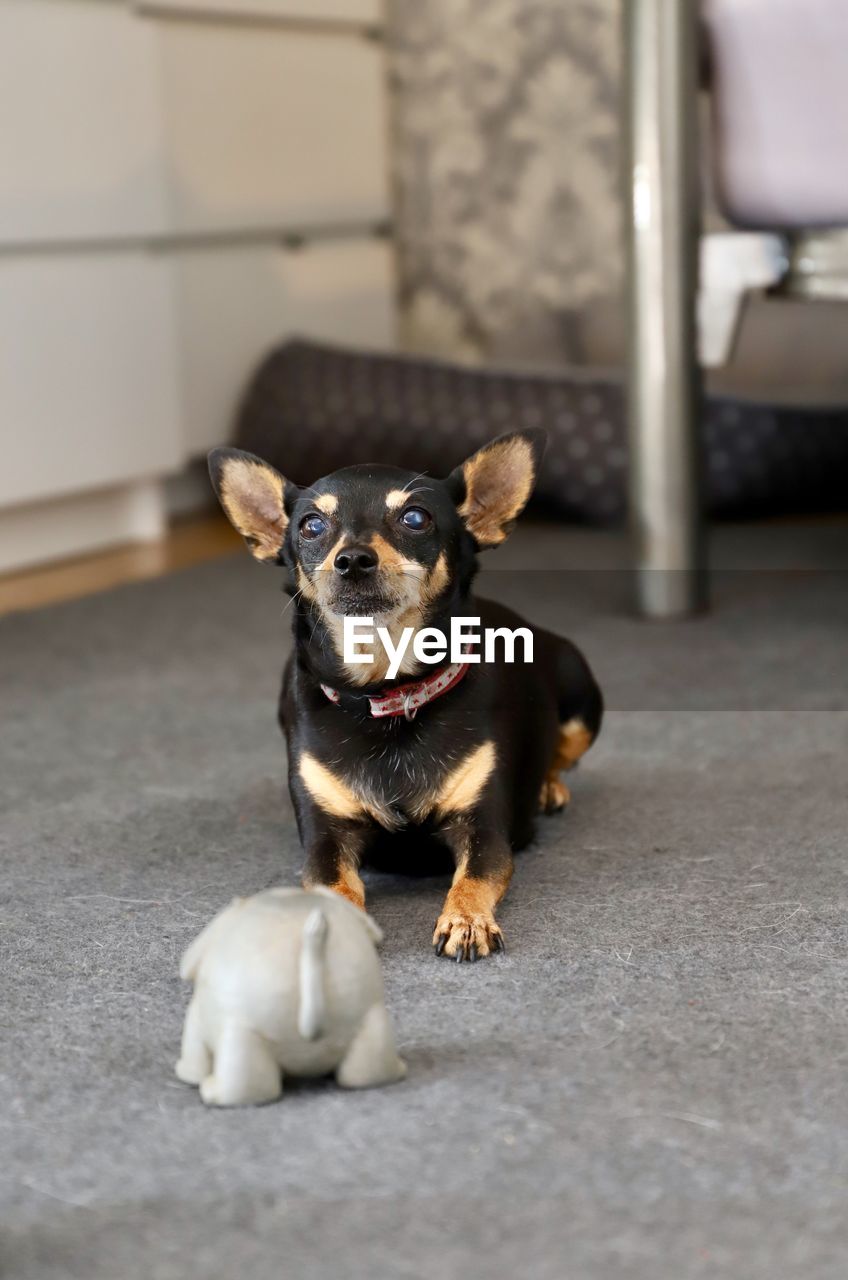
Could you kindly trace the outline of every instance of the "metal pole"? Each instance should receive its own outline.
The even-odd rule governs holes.
[[[706,583],[701,502],[699,412],[700,393],[695,324],[699,214],[697,139],[697,0],[624,0],[625,21],[627,173],[628,195],[629,395],[631,510],[639,609],[648,616],[667,617],[693,612],[705,604]]]

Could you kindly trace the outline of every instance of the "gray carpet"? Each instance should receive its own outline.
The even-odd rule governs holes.
[[[726,532],[718,545],[718,599],[710,617],[662,627],[629,618],[620,546],[604,537],[528,528],[503,553],[486,586],[584,645],[609,698],[605,734],[574,777],[572,811],[542,824],[537,844],[523,855],[502,915],[509,955],[463,968],[434,958],[427,943],[445,885],[371,876],[370,907],[384,928],[387,993],[410,1078],[392,1089],[352,1095],[323,1084],[295,1088],[274,1108],[212,1112],[172,1076],[186,993],[176,974],[181,948],[229,896],[295,878],[300,860],[273,711],[287,625],[272,574],[241,557],[0,623],[0,805],[2,809],[2,1269],[5,1277],[166,1280],[175,1277],[512,1278],[843,1277],[848,1249],[848,1037],[846,1031],[848,828],[848,550],[844,526]]]

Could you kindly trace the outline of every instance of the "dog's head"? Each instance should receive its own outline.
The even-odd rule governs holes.
[[[223,509],[257,560],[287,566],[297,589],[333,630],[345,615],[366,615],[385,625],[427,626],[450,593],[470,580],[476,551],[502,543],[532,492],[544,446],[544,432],[528,431],[503,436],[476,452],[443,481],[391,467],[356,465],[333,473],[309,487],[299,488],[254,455],[230,448],[215,449],[209,456],[211,480]]]

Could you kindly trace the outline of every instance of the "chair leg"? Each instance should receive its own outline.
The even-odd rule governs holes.
[[[639,609],[648,616],[667,617],[694,612],[705,604],[705,571],[701,487],[701,442],[698,434],[700,390],[695,323],[699,216],[697,146],[697,4],[692,0],[630,0],[624,5],[627,88],[625,98],[628,168],[629,405],[631,510]]]

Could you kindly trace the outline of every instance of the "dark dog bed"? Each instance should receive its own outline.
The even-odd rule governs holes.
[[[344,465],[375,460],[441,476],[493,436],[521,427],[544,426],[550,441],[537,487],[537,501],[564,517],[597,523],[615,522],[626,507],[627,446],[624,393],[615,381],[575,371],[550,376],[477,370],[397,355],[367,354],[295,339],[280,346],[262,364],[249,385],[239,416],[236,443],[268,460],[294,482],[304,484]],[[707,505],[713,516],[744,517],[844,509],[848,470],[848,409],[797,409],[712,397],[706,401],[703,429],[707,474]]]

